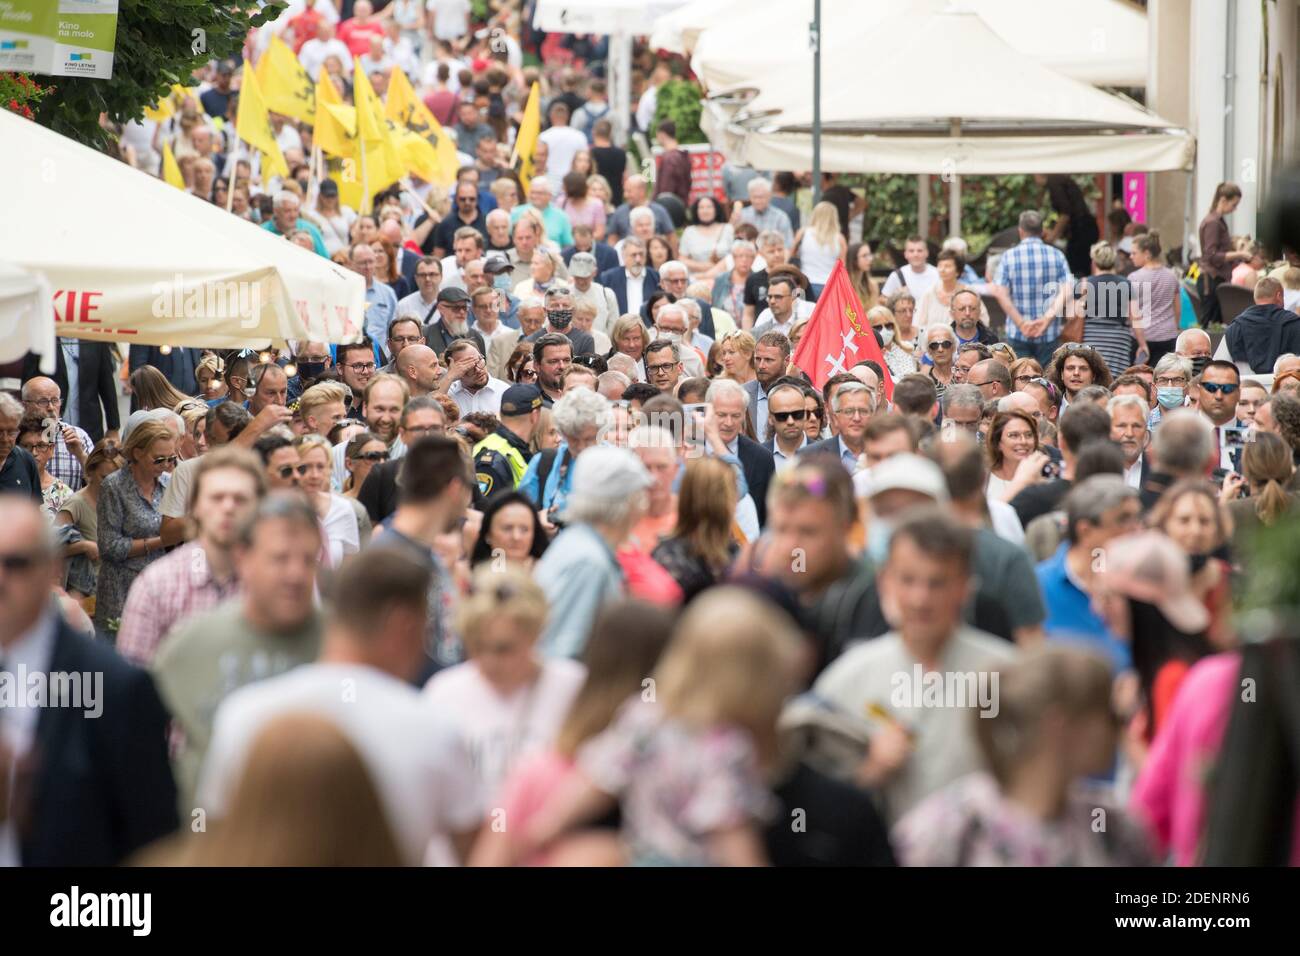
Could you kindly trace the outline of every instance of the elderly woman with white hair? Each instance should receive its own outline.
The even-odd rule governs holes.
[[[647,510],[651,477],[637,455],[626,449],[602,446],[590,449],[576,461],[571,491],[561,514],[564,527],[535,566],[534,579],[546,594],[551,612],[540,644],[546,656],[575,658],[581,656],[599,608],[624,594],[624,576],[616,554]],[[580,389],[565,398],[584,394]]]
[[[607,399],[586,388],[575,388],[555,403],[551,410],[554,424],[562,439],[558,447],[541,451],[532,458],[517,489],[535,502],[544,527],[553,534],[562,516],[566,500],[573,486],[575,463],[580,454],[598,444],[612,423],[611,405]]]
[[[941,394],[947,386],[953,382],[954,366],[957,347],[957,339],[953,326],[944,324],[927,325],[921,332],[920,345],[924,355],[930,359],[933,364],[924,367],[922,373],[932,378],[935,382],[937,391]]]

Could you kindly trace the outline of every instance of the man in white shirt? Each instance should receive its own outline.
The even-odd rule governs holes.
[[[225,699],[218,708],[196,801],[217,819],[227,812],[250,752],[265,729],[288,715],[317,717],[335,726],[355,747],[365,763],[405,864],[420,865],[433,839],[448,836],[460,860],[467,858],[482,815],[472,762],[448,715],[436,709],[409,684],[428,667],[425,635],[432,564],[421,561],[410,551],[380,544],[345,562],[335,576],[339,599],[332,610],[318,661],[266,680],[247,685]]]
[[[1132,394],[1121,394],[1108,399],[1107,409],[1111,417],[1111,440],[1119,444],[1123,450],[1125,461],[1124,481],[1128,486],[1140,490],[1142,486],[1142,478],[1145,467],[1145,451],[1149,438],[1148,423],[1149,408],[1141,398]]]
[[[570,115],[569,107],[563,101],[557,100],[549,106],[548,117],[551,125],[540,134],[539,141],[546,144],[549,149],[548,167],[554,174],[562,179],[571,169],[574,156],[580,151],[588,148],[587,138],[583,133],[569,125]]]
[[[806,304],[808,316],[815,307],[812,303],[803,303],[802,299],[796,301],[796,292],[797,286],[792,277],[784,274],[779,274],[769,280],[767,296],[769,307],[761,313],[755,323],[752,333],[756,340],[766,333],[774,331],[782,333],[788,338],[795,323],[804,316],[800,315],[797,307],[798,303]]]
[[[814,693],[844,713],[861,717],[883,709],[885,715],[873,720],[869,751],[857,774],[858,781],[881,796],[885,818],[891,824],[926,797],[964,775],[983,768],[971,710],[996,715],[997,667],[1017,654],[1012,644],[962,624],[962,610],[972,589],[971,568],[974,545],[972,532],[938,507],[924,506],[912,511],[888,532],[887,557],[877,579],[882,605],[893,608],[901,628],[849,648],[824,671],[813,687]],[[941,691],[936,700],[929,685],[936,680]],[[881,516],[890,525],[896,520],[894,514]]]
[[[939,274],[936,267],[928,263],[928,247],[923,237],[916,235],[907,237],[903,253],[908,265],[893,270],[882,289],[882,295],[888,297],[900,289],[905,282],[906,286],[918,302],[939,280]]]
[[[500,321],[499,292],[489,285],[481,285],[470,292],[471,302],[472,328],[478,332],[490,349],[493,340],[507,336],[512,332],[517,332]],[[480,265],[482,260],[476,260]]]
[[[395,314],[399,316],[417,315],[422,326],[433,320],[437,302],[437,297],[443,280],[443,265],[437,258],[432,256],[425,256],[418,261],[415,273],[417,290],[398,301]]]
[[[697,350],[685,340],[688,329],[688,322],[685,311],[677,304],[665,304],[660,309],[656,318],[654,330],[655,337],[667,339],[679,346],[680,358],[683,373],[689,378],[705,377],[704,359]]]
[[[499,416],[501,399],[509,384],[490,375],[487,369],[485,356],[480,352],[476,342],[469,339],[457,339],[449,345],[445,354],[447,370],[438,387],[457,403],[463,417],[476,412],[484,412]]]
[[[299,61],[314,81],[319,79],[319,73],[326,59],[332,56],[336,57],[345,68],[352,62],[350,52],[346,44],[337,38],[334,23],[322,22],[318,27],[316,37],[304,43],[298,53]],[[330,4],[319,4],[319,9],[324,10],[329,8]]]
[[[429,30],[436,39],[449,42],[460,39],[468,33],[471,8],[470,0],[427,0],[426,6]]]

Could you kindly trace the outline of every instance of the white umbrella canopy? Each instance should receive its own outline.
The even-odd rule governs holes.
[[[5,190],[0,203],[10,227],[0,231],[0,258],[44,275],[52,286],[57,334],[84,339],[144,344],[224,348],[253,347],[290,340],[347,341],[359,338],[364,324],[365,288],[361,277],[288,241],[94,150],[5,111],[0,111],[0,178]]]
[[[966,0],[959,7],[979,14],[1018,54],[1089,84],[1123,87],[1145,86],[1148,60],[1147,15],[1124,0]],[[813,16],[813,0],[756,0],[748,4],[734,4],[728,0],[696,0],[657,22],[654,37],[671,51],[692,53],[692,68],[711,92],[764,85],[764,79],[785,65],[802,64],[811,78],[812,56],[806,33]],[[908,39],[923,35],[915,21],[893,30],[883,30],[881,24],[900,13],[899,4],[877,0],[822,0],[822,56],[835,51],[846,51],[854,62],[866,64]],[[945,0],[913,0],[914,17],[953,6]],[[907,81],[931,69],[935,58],[928,56],[909,65]]]
[[[53,303],[49,285],[43,276],[31,273],[13,263],[0,261],[0,363],[13,362],[23,358],[29,351],[38,353],[41,357],[41,370],[50,374],[55,371],[57,361]]]
[[[882,23],[882,34],[900,39],[870,58],[855,56],[841,46],[822,55],[821,123],[825,132],[923,130],[936,127],[946,132],[953,119],[961,119],[964,131],[994,131],[1173,128],[1173,124],[1131,102],[1064,75],[1018,53],[974,12],[941,11],[929,14],[910,12]],[[762,80],[759,94],[735,116],[738,122],[785,130],[812,128],[812,71],[793,65],[771,72]],[[887,95],[863,96],[863,90],[892,91]]]
[[[548,32],[575,34],[620,34],[643,35],[651,33],[656,19],[683,5],[686,0],[538,0],[533,17],[533,27]]]

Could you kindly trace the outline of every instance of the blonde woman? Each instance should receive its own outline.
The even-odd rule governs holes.
[[[609,357],[618,354],[625,354],[635,362],[635,380],[645,382],[644,351],[650,342],[649,333],[643,321],[638,315],[628,314],[616,320],[610,334],[613,350]]]
[[[536,297],[541,299],[548,288],[557,283],[556,276],[561,264],[559,254],[540,246],[534,251],[530,266],[530,278],[518,284],[513,291],[514,298],[521,299]]]
[[[460,600],[456,615],[456,632],[463,643],[468,660],[440,671],[425,685],[424,694],[431,705],[452,717],[478,772],[477,783],[485,799],[493,798],[519,759],[550,748],[586,675],[584,666],[565,657],[543,657],[537,645],[548,615],[546,595],[526,570],[511,565],[495,568],[490,561],[473,574],[468,595]]]
[[[720,359],[723,369],[723,376],[743,385],[755,379],[754,356],[756,341],[750,332],[743,330],[736,330],[726,334],[719,340],[720,350]]]
[[[364,508],[356,501],[331,491],[332,467],[332,449],[325,437],[314,434],[298,436],[294,444],[299,456],[299,486],[307,495],[320,519],[326,536],[331,566],[337,567],[345,556],[360,550],[362,541],[358,509],[364,513]]]
[[[952,323],[951,303],[955,292],[969,288],[958,281],[966,265],[955,250],[945,249],[938,254],[936,261],[939,279],[922,297],[917,304],[914,323],[919,330],[933,324],[948,324]],[[981,298],[979,320],[987,329],[990,320],[987,308]]]
[[[623,844],[634,865],[764,865],[768,862],[761,831],[776,809],[765,779],[778,762],[776,722],[780,709],[799,681],[801,640],[794,628],[759,597],[741,589],[722,587],[703,593],[685,612],[653,676],[656,697],[652,704],[639,694],[629,698],[608,728],[578,748],[575,771],[525,826],[510,832],[507,862],[524,859],[575,827],[599,818],[621,802]]]
[[[196,367],[195,375],[198,386],[198,393],[196,397],[211,403],[219,402],[227,397],[227,388],[224,380],[225,364],[219,356],[213,353],[206,353]]]
[[[206,423],[209,406],[203,401],[196,399],[189,399],[174,406],[173,411],[183,419],[185,429],[178,443],[178,455],[183,462],[204,454],[208,449],[206,437]]]
[[[867,318],[873,328],[878,331],[881,337],[883,354],[891,377],[896,382],[903,376],[918,371],[918,365],[914,344],[900,336],[894,315],[887,306],[878,305],[868,309]]]
[[[817,301],[837,261],[843,261],[847,253],[847,242],[840,231],[838,213],[834,205],[828,202],[820,202],[814,207],[808,222],[794,237],[793,246],[802,271],[810,283],[809,296],[811,301]]]

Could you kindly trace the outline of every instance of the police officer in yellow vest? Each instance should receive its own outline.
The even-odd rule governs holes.
[[[542,406],[542,393],[537,386],[529,384],[517,384],[511,386],[503,393],[500,406],[500,426],[476,445],[473,450],[476,479],[478,483],[480,503],[496,493],[515,489],[525,472],[532,453],[529,444],[537,427]]]

